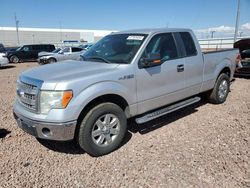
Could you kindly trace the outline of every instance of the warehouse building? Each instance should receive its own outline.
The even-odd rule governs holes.
[[[57,45],[55,46],[59,46],[63,43],[68,43],[73,42],[84,43],[82,42],[88,43],[92,43],[97,41],[101,38],[105,36],[114,31],[106,30],[94,30],[72,29],[61,29],[39,28],[19,28],[18,31],[18,35],[15,27],[0,27],[0,43],[2,43],[6,46],[17,46],[25,44],[44,43],[49,43]]]

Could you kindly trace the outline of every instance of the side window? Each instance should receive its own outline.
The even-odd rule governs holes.
[[[193,56],[197,54],[197,52],[193,39],[190,34],[191,33],[185,32],[180,32],[180,35],[184,45],[186,52],[186,56]]]
[[[144,56],[146,57],[150,54],[158,54],[161,56],[161,60],[164,61],[177,58],[178,56],[177,50],[174,39],[171,33],[166,33],[162,34],[159,34],[154,36],[149,43],[146,48],[144,52]]]
[[[27,51],[25,52],[30,51],[32,50],[31,47],[32,46],[24,46],[23,49],[23,51]]]
[[[78,52],[82,50],[83,49],[77,48],[72,48],[72,52]]]
[[[70,48],[68,47],[66,48],[64,48],[63,51],[65,53],[69,53],[70,52]]]

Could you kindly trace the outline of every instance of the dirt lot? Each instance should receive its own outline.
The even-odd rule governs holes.
[[[0,68],[0,169],[0,187],[165,187],[250,187],[250,79],[238,78],[233,84],[227,102],[221,105],[214,105],[208,104],[204,101],[198,104],[173,113],[143,125],[136,125],[132,119],[129,124],[129,131],[123,144],[118,150],[108,155],[97,158],[91,157],[78,148],[71,142],[64,143],[39,141],[18,128],[12,114],[12,108],[15,96],[15,82],[19,73],[29,68],[36,66],[36,63],[24,63],[16,65],[11,65],[5,68]]]

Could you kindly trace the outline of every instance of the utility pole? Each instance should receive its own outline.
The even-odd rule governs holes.
[[[211,31],[211,38],[214,38],[214,33],[217,31]]]
[[[60,20],[59,24],[60,28],[60,41],[62,44],[62,25]]]
[[[16,27],[17,39],[17,44],[20,45],[19,36],[19,20],[17,20],[17,17],[15,12],[14,15],[15,23]]]
[[[243,31],[240,31],[239,33],[239,37],[242,37]]]
[[[239,24],[240,10],[240,0],[238,0],[237,17],[236,15],[236,19],[235,30],[234,38],[234,42],[236,42],[238,33]]]

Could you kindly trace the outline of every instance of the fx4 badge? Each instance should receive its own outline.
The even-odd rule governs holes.
[[[131,75],[124,75],[124,76],[119,78],[118,80],[121,80],[130,79],[134,78],[134,74],[129,74]]]

